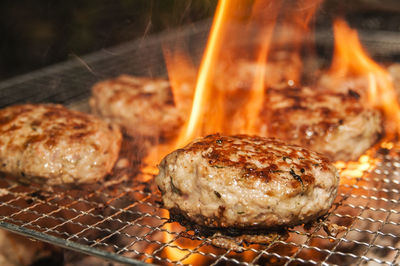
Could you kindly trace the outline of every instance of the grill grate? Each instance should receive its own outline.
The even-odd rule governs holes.
[[[159,204],[160,195],[149,183],[139,181],[153,176],[141,173],[134,178],[127,179],[129,173],[118,174],[103,185],[96,185],[85,192],[81,189],[74,188],[66,190],[61,188],[45,189],[37,185],[31,186],[24,186],[14,182],[9,178],[1,178],[0,183],[0,227],[31,237],[116,261],[128,263],[136,263],[142,261],[149,263],[163,263],[184,264],[194,259],[209,263],[227,263],[248,265],[275,262],[280,264],[305,263],[318,264],[322,263],[335,264],[344,263],[349,264],[374,263],[392,265],[400,262],[400,238],[398,234],[400,227],[400,158],[389,155],[382,155],[378,153],[376,157],[379,161],[373,169],[366,170],[361,178],[356,179],[343,175],[338,195],[329,215],[309,228],[299,226],[289,230],[290,237],[284,241],[277,239],[267,245],[251,244],[244,247],[243,252],[239,253],[229,249],[217,248],[211,245],[212,237],[208,238],[197,236],[177,223],[169,221],[167,213]],[[393,148],[390,153],[400,153],[400,149]],[[340,228],[336,231],[327,228],[333,225]],[[179,251],[173,256],[168,258],[168,253]]]
[[[39,185],[24,186],[3,175],[0,179],[0,227],[30,237],[84,253],[101,257],[112,261],[134,264],[186,264],[190,263],[251,265],[268,263],[289,265],[304,264],[400,264],[400,257],[400,151],[400,147],[381,148],[372,156],[374,160],[373,167],[363,169],[359,178],[352,178],[345,174],[354,169],[342,169],[342,181],[337,198],[328,216],[309,227],[301,226],[290,229],[288,240],[275,239],[267,245],[251,243],[245,245],[242,252],[215,247],[211,244],[212,238],[201,237],[177,223],[169,221],[167,211],[159,205],[160,195],[152,182],[144,182],[153,179],[151,173],[138,172],[142,154],[132,139],[126,142],[121,157],[127,157],[133,166],[116,168],[115,173],[102,184],[89,185],[81,188],[44,188]],[[23,102],[57,102],[85,110],[89,89],[94,82],[123,73],[138,75],[156,76],[165,74],[161,45],[184,37],[192,54],[200,55],[206,39],[209,23],[193,24],[179,32],[165,33],[117,47],[9,80],[0,84],[0,107]],[[390,45],[389,52],[393,53],[394,46]],[[375,38],[371,50],[377,44]]]

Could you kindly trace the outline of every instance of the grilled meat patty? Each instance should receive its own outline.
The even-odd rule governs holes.
[[[201,225],[210,227],[267,228],[285,226],[290,226],[310,221],[327,213],[337,194],[339,178],[336,168],[325,159],[316,153],[300,147],[286,144],[278,140],[254,136],[241,135],[233,136],[224,136],[217,134],[193,141],[186,146],[171,153],[162,160],[159,166],[159,172],[155,180],[161,192],[164,206],[172,212],[181,214],[191,221]]]
[[[335,92],[327,90],[320,91],[306,87],[300,88],[295,88],[287,87],[278,89],[268,89],[266,97],[265,106],[261,115],[261,119],[264,126],[260,131],[260,135],[279,138],[293,144],[301,145],[310,149],[321,153],[333,160],[355,160],[377,141],[382,131],[382,124],[380,112],[366,106],[357,92],[350,90],[347,93]]]
[[[277,51],[279,52],[272,53],[268,59],[267,63],[254,61],[243,59],[239,60],[233,64],[230,60],[223,61],[218,65],[217,72],[220,73],[215,80],[216,87],[221,88],[228,91],[242,89],[247,90],[252,87],[254,81],[258,70],[263,67],[264,81],[268,86],[281,86],[290,83],[296,84],[300,82],[301,77],[302,61],[298,53],[283,51]]]
[[[13,106],[0,110],[0,171],[19,177],[24,181],[34,180],[53,185],[65,183],[89,183],[94,182],[102,178],[111,171],[118,156],[122,137],[118,127],[113,126],[91,115],[69,110],[60,105],[44,104],[27,104]]]
[[[350,91],[356,92],[362,100],[363,102],[368,103],[368,97],[369,79],[367,74],[363,75],[353,75],[342,77],[344,76],[333,75],[329,72],[322,72],[318,78],[316,87],[322,91],[331,91],[343,93],[347,93]]]
[[[126,134],[134,137],[139,135],[153,137],[169,137],[177,133],[179,128],[183,122],[182,115],[175,106],[170,84],[166,79],[160,79],[137,77],[122,75],[115,79],[100,82],[94,85],[92,89],[92,96],[90,100],[91,109],[93,113],[121,126]]]

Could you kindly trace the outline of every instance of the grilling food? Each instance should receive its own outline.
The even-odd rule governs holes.
[[[265,103],[265,107],[261,115],[262,124],[266,125],[260,134],[279,138],[293,144],[297,144],[321,153],[333,160],[355,160],[377,141],[382,131],[382,120],[379,112],[371,108],[367,107],[358,93],[352,90],[348,90],[347,93],[335,92],[327,90],[320,91],[306,87],[298,88],[287,87],[276,89],[268,89]]]
[[[91,109],[93,113],[109,121],[120,125],[126,134],[134,137],[138,136],[159,137],[167,138],[177,133],[179,127],[183,124],[182,114],[175,106],[173,97],[169,82],[165,79],[159,79],[139,77],[134,77],[126,75],[122,75],[115,79],[103,81],[94,85],[92,89],[92,96],[90,100]]]
[[[368,102],[368,91],[369,83],[368,76],[366,75],[339,77],[331,74],[329,72],[323,73],[318,77],[317,85],[316,86],[324,92],[327,91],[331,91],[343,93],[348,93],[348,91],[352,91],[358,94],[360,99],[364,102]]]
[[[162,160],[159,166],[160,171],[155,180],[161,192],[163,204],[173,214],[183,215],[187,219],[200,225],[209,227],[234,228],[270,228],[291,226],[308,222],[327,213],[337,194],[339,178],[336,168],[325,159],[316,153],[300,147],[286,144],[278,140],[254,136],[241,135],[233,136],[224,136],[217,134],[193,141],[186,146],[171,153]]]
[[[31,104],[13,106],[0,110],[0,171],[19,177],[21,181],[28,182],[32,180],[46,183],[50,185],[56,185],[64,183],[91,183],[99,180],[111,171],[118,156],[122,137],[118,127],[109,124],[91,115],[69,110],[60,105],[44,104],[37,105]]]
[[[251,87],[257,72],[263,66],[265,80],[264,81],[267,86],[280,86],[283,84],[292,83],[296,84],[300,82],[301,76],[302,62],[298,53],[286,51],[279,51],[271,54],[268,59],[268,63],[264,63],[243,59],[239,60],[233,64],[230,60],[223,61],[219,64],[219,68],[216,70],[220,73],[215,81],[216,87],[226,90],[238,90],[242,89],[246,90]]]

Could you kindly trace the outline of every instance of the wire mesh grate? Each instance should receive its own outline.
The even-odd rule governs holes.
[[[245,265],[264,264],[294,265],[301,264],[374,264],[391,265],[400,263],[400,197],[400,150],[396,145],[389,149],[380,148],[374,153],[372,167],[365,169],[356,179],[347,174],[351,169],[342,169],[342,179],[338,195],[328,215],[311,225],[299,226],[289,229],[286,241],[276,236],[267,244],[249,242],[239,251],[229,247],[224,248],[213,246],[214,236],[204,237],[178,223],[169,220],[168,211],[160,207],[160,193],[151,181],[153,177],[150,173],[140,172],[143,153],[134,140],[127,139],[120,160],[127,159],[130,163],[129,167],[116,167],[113,174],[100,184],[87,185],[83,187],[43,187],[37,184],[22,185],[5,175],[0,175],[0,227],[26,236],[113,261],[134,264],[152,263],[157,264],[208,264],[212,265],[229,264]],[[56,102],[85,110],[90,88],[96,81],[123,73],[137,75],[159,76],[165,74],[161,46],[183,36],[194,55],[200,55],[205,44],[209,23],[202,22],[172,33],[165,33],[83,57],[84,65],[75,60],[35,72],[0,83],[0,107],[23,102]]]
[[[44,237],[51,236],[61,239],[66,247],[72,242],[86,246],[89,253],[93,250],[103,250],[108,253],[103,254],[105,258],[125,257],[130,259],[154,263],[172,263],[182,264],[200,260],[210,263],[261,264],[268,262],[318,264],[322,262],[330,264],[337,264],[344,261],[349,264],[371,262],[390,265],[399,262],[398,256],[400,245],[400,238],[398,234],[400,226],[400,209],[398,192],[400,176],[392,171],[390,176],[380,173],[391,167],[382,164],[370,172],[364,173],[367,178],[360,178],[352,183],[346,183],[346,176],[340,187],[338,196],[328,216],[308,228],[299,226],[289,230],[289,238],[285,241],[277,239],[267,245],[253,244],[245,245],[242,252],[212,246],[212,238],[198,236],[179,224],[168,219],[168,212],[159,205],[160,196],[157,190],[140,181],[139,176],[132,176],[129,180],[125,178],[97,186],[91,190],[54,188],[48,189],[38,186],[26,186],[15,183],[4,175],[0,181],[0,226],[14,230],[6,225],[14,225],[20,228],[36,231]],[[400,162],[400,158],[393,158],[392,162]],[[382,179],[387,182],[377,182]]]

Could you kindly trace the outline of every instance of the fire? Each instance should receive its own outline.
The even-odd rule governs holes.
[[[394,89],[393,80],[389,73],[382,67],[370,58],[364,50],[359,40],[357,32],[349,27],[343,19],[337,19],[334,24],[335,45],[334,58],[331,67],[330,72],[336,79],[340,80],[344,78],[355,77],[366,77],[368,81],[368,88],[367,92],[368,100],[372,106],[381,110],[385,117],[385,132],[388,139],[392,138],[399,133],[400,127],[400,108],[398,103],[396,94]]]
[[[166,247],[164,250],[167,256],[171,261],[176,262],[180,262],[184,264],[192,264],[195,262],[201,264],[202,260],[204,259],[203,255],[196,253],[190,252],[197,246],[192,244],[190,239],[187,239],[180,237],[178,241],[175,240],[175,235],[166,233],[164,241],[165,242],[177,247]],[[175,232],[184,231],[184,228],[181,228],[181,226],[175,223],[169,223],[165,225],[165,229],[171,232]],[[170,214],[164,211],[164,215],[167,216]]]
[[[191,141],[194,137],[199,135],[199,131],[203,124],[204,118],[207,114],[203,111],[203,106],[210,102],[211,90],[206,88],[211,87],[212,78],[212,74],[215,68],[214,62],[216,61],[221,46],[216,44],[223,42],[221,33],[227,25],[222,22],[228,19],[229,15],[233,10],[235,1],[219,1],[214,18],[213,24],[204,56],[200,67],[195,89],[191,114],[188,123],[186,123],[174,147],[179,147],[184,145]],[[185,256],[185,252],[176,248],[166,247],[164,250],[167,257],[174,261],[178,261]],[[218,122],[206,121],[215,130],[220,130],[219,124]],[[189,264],[193,263],[196,256],[192,256],[183,262]],[[169,234],[166,234],[166,241],[172,242],[173,240]],[[177,228],[172,228],[172,224],[169,224],[167,229],[176,231]],[[175,78],[181,76],[176,76],[170,71],[169,75]],[[192,249],[196,247],[189,245],[184,248]],[[170,65],[169,70],[176,70],[177,69]],[[221,119],[217,116],[214,116],[215,120]],[[199,260],[195,263],[201,263]],[[167,62],[172,60],[170,58]],[[175,243],[179,246],[179,243]]]
[[[259,114],[263,107],[265,90],[269,87],[269,79],[266,75],[266,66],[273,43],[272,38],[283,37],[276,32],[276,23],[285,0],[257,0],[253,1],[233,0],[219,1],[207,45],[198,72],[187,55],[181,52],[175,52],[165,49],[164,54],[177,108],[190,114],[177,139],[156,147],[145,160],[147,166],[142,168],[143,172],[156,174],[157,170],[155,166],[166,153],[183,146],[197,137],[217,132],[228,134],[257,134]],[[349,28],[343,20],[336,20],[334,25],[335,39],[335,52],[329,75],[339,80],[355,76],[367,77],[368,81],[367,97],[372,106],[381,109],[386,118],[386,132],[391,138],[400,128],[400,111],[390,75],[380,66],[367,56],[361,45],[355,30]],[[241,39],[257,39],[257,43],[247,46],[250,59],[256,66],[249,87],[244,89],[230,88],[222,88],[215,85],[217,79],[226,78],[219,67],[221,62],[237,65],[241,58],[243,52],[231,43],[237,41],[235,37]],[[299,51],[302,33],[310,30],[310,22],[321,0],[299,0],[290,2],[295,5],[284,16],[283,23],[293,24],[298,33],[293,38]],[[378,161],[374,156],[373,148],[355,162],[336,162],[335,165],[346,179],[342,179],[342,183],[353,184],[367,172],[372,170]],[[169,244],[162,251],[173,262],[202,264],[202,256],[187,252],[198,247],[190,241],[175,240],[173,235],[166,233],[164,241]],[[236,36],[232,35],[230,23],[238,21],[246,26],[235,32]],[[185,229],[168,222],[164,228],[169,231],[179,232]],[[390,142],[382,142],[381,147],[390,146]],[[259,27],[255,37],[253,29],[255,25]],[[169,213],[164,211],[162,216],[169,219]],[[252,8],[242,8],[252,2]]]
[[[264,62],[266,62],[270,48],[274,27],[275,28],[277,12],[282,2],[277,1],[273,4],[268,1],[257,1],[253,7],[252,14],[250,20],[258,20],[264,16],[260,12],[265,12],[267,14],[272,14],[268,19],[264,19],[259,23],[262,25],[261,36],[259,51],[256,61],[258,67],[256,71],[252,87],[249,94],[249,99],[243,109],[243,115],[247,122],[240,133],[255,134],[257,133],[257,128],[258,116],[261,111],[263,106],[265,86],[265,78],[266,66]]]
[[[358,161],[354,162],[346,162],[340,161],[333,163],[339,171],[341,177],[340,184],[348,184],[352,185],[357,183],[358,179],[364,176],[368,172],[374,169],[379,160],[373,156],[373,148],[366,153],[366,154],[361,156]]]
[[[174,102],[179,110],[184,113],[190,112],[190,106],[192,105],[193,95],[193,84],[195,84],[197,70],[190,58],[186,56],[184,52],[181,50],[174,51],[168,48],[164,48],[164,56],[168,72],[170,82],[174,98]]]
[[[282,1],[267,0],[254,2],[249,15],[238,12],[247,3],[239,0],[219,1],[203,59],[199,69],[190,117],[183,129],[178,139],[177,146],[181,147],[197,137],[217,132],[229,134],[247,133],[256,134],[257,130],[258,115],[262,108],[265,88],[265,69],[272,38]],[[218,64],[224,59],[233,64],[237,63],[240,59],[238,48],[230,44],[239,41],[230,34],[230,23],[240,19],[245,29],[238,29],[235,33],[239,39],[253,38],[252,28],[255,26],[260,28],[257,36],[260,40],[257,44],[247,47],[251,50],[255,50],[256,54],[252,55],[257,66],[250,88],[243,92],[229,90],[229,88],[219,88],[214,85],[215,79],[228,78],[215,74],[219,71]],[[231,124],[231,119],[236,121]],[[230,102],[225,99],[230,99]]]
[[[190,117],[175,141],[156,148],[145,160],[150,167],[145,168],[149,172],[155,172],[151,167],[151,163],[158,162],[157,158],[161,159],[160,154],[166,154],[168,149],[172,150],[183,146],[197,137],[216,132],[231,134],[245,133],[250,134],[257,134],[259,114],[263,107],[265,90],[268,85],[268,77],[266,77],[266,65],[276,27],[276,23],[283,1],[279,0],[259,0],[253,1],[232,0],[228,1],[219,1],[205,52],[195,82],[193,65],[185,54],[181,52],[174,53],[165,49],[164,51],[168,72],[177,106],[180,110],[188,110],[191,104]],[[221,88],[215,85],[216,79],[226,78],[218,68],[222,61],[236,64],[241,60],[242,51],[232,44],[243,39],[250,39],[257,38],[257,43],[245,47],[250,50],[251,60],[257,65],[255,72],[251,78],[250,86],[244,90],[233,91],[228,88]],[[176,248],[168,246],[164,248],[165,255],[171,260],[189,264],[194,263],[201,264],[200,256],[193,254],[189,256],[187,250],[191,250],[197,247],[189,242],[175,241],[172,235],[166,234],[165,241],[181,248]],[[301,14],[293,23],[304,30],[308,30],[308,24],[320,1],[312,0],[297,1],[299,6],[307,6],[301,10]],[[230,23],[239,21],[244,27],[239,30],[235,29],[236,39],[232,37]],[[166,230],[177,232],[184,229],[177,227],[173,224],[166,224]],[[196,85],[192,95],[190,86],[182,91],[182,86],[192,83]],[[259,29],[254,37],[254,27]],[[298,7],[293,7],[293,13],[297,12]],[[165,217],[169,218],[168,213],[164,213]],[[252,3],[251,9],[246,8]],[[248,13],[239,10],[248,10]]]
[[[289,4],[282,0],[257,0],[251,1],[231,0],[229,1],[219,1],[207,44],[194,85],[194,93],[182,92],[181,84],[188,83],[188,76],[193,80],[193,65],[185,54],[181,52],[175,54],[164,50],[170,80],[173,87],[177,107],[182,110],[190,110],[190,115],[182,129],[174,147],[178,148],[183,146],[197,137],[218,132],[226,134],[256,134],[260,131],[259,115],[263,108],[265,91],[275,77],[269,77],[267,71],[268,58],[273,45],[272,38],[278,39],[281,46],[289,45],[293,53],[299,54],[301,41],[311,28],[310,24],[314,14],[322,0],[294,0]],[[220,84],[237,78],[225,73],[224,65],[239,66],[242,59],[255,65],[246,81],[250,84],[244,88],[238,88]],[[295,28],[295,35],[286,36],[276,25],[279,17],[282,24]],[[244,46],[237,45],[244,40],[248,40]],[[293,77],[294,81],[299,78]]]
[[[201,64],[195,89],[194,100],[189,121],[185,126],[185,129],[179,138],[178,146],[182,146],[190,141],[197,135],[197,131],[203,123],[205,113],[202,111],[202,107],[206,105],[210,97],[210,90],[206,90],[205,88],[210,87],[212,74],[215,66],[212,63],[216,61],[216,57],[220,48],[216,43],[221,43],[222,35],[219,33],[223,31],[223,28],[226,24],[221,23],[229,17],[229,10],[233,8],[234,1],[220,1],[217,7],[216,13],[206,49],[206,51]],[[217,125],[212,125],[215,130]]]

